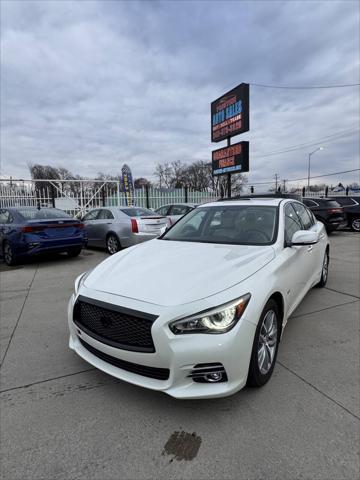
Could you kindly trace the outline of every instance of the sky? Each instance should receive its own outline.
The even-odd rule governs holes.
[[[94,178],[99,171],[114,175],[119,173],[124,162],[132,168],[134,177],[153,178],[156,163],[177,160],[187,163],[197,160],[211,161],[211,151],[226,144],[210,142],[210,102],[242,82],[250,83],[250,131],[232,140],[250,140],[250,183],[268,181],[277,173],[280,179],[306,178],[308,154],[320,146],[325,148],[311,156],[311,174],[316,175],[359,168],[359,87],[324,89],[285,89],[260,87],[253,84],[284,86],[323,86],[360,83],[359,48],[360,3],[356,1],[293,1],[108,1],[12,1],[1,0],[1,138],[0,147],[2,176],[29,178],[28,163],[38,163],[66,167],[75,174]],[[318,180],[351,182],[360,179],[357,172]],[[284,153],[276,153],[303,144],[303,148]]]

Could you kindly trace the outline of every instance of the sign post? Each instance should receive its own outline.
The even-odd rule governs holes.
[[[212,157],[212,163],[213,175],[218,175],[227,174],[227,183],[228,197],[231,197],[231,174],[249,171],[249,142],[241,142],[231,146],[231,137],[245,132],[249,130],[249,84],[242,83],[211,103],[211,138],[212,142],[218,142],[227,139],[227,147],[214,151]]]

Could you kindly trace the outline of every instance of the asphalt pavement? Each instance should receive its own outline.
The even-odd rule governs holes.
[[[359,478],[359,340],[360,284],[359,280],[360,234],[336,231],[331,237],[331,259],[328,286],[324,289],[312,289],[288,322],[280,347],[278,361],[271,381],[261,389],[244,389],[231,397],[215,400],[178,401],[162,393],[145,390],[117,380],[93,368],[68,349],[68,336],[66,310],[76,276],[107,257],[106,252],[86,249],[77,259],[61,257],[41,260],[11,269],[0,263],[1,286],[1,418],[1,473],[3,479],[242,479],[315,479],[338,480]]]

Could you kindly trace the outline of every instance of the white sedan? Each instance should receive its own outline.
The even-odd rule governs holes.
[[[268,381],[274,369],[280,339],[288,318],[313,286],[325,286],[328,277],[329,244],[325,228],[301,202],[284,198],[253,198],[214,202],[196,208],[181,219],[161,237],[120,252],[107,259],[91,271],[77,278],[68,309],[71,348],[86,361],[109,374],[133,384],[164,392],[176,398],[205,398],[226,396],[235,393],[247,384],[259,387]]]

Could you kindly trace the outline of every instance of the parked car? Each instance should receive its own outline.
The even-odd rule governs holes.
[[[302,203],[289,199],[277,198],[273,199],[249,199],[209,203],[198,207],[181,219],[160,237],[113,256],[77,278],[68,309],[71,348],[86,361],[107,373],[134,384],[161,391],[178,398],[206,398],[230,395],[241,389],[246,384],[259,387],[265,384],[272,375],[282,333],[289,317],[310,289],[316,285],[322,288],[328,280],[329,243],[325,228]]]
[[[343,208],[334,200],[327,198],[318,198],[311,197],[307,198],[303,198],[303,202],[313,213],[318,220],[324,223],[328,234],[332,232],[340,227],[345,227],[347,223],[345,213]]]
[[[109,254],[113,254],[117,252],[122,248],[132,246],[159,236],[165,231],[168,225],[167,218],[156,214],[152,211],[145,208],[137,207],[105,207],[92,210],[85,215],[82,220],[83,220],[88,237],[88,246],[106,247]]]
[[[354,197],[344,196],[342,197],[332,197],[332,200],[335,200],[344,210],[346,217],[348,226],[354,231],[360,232],[360,197]]]
[[[82,249],[86,244],[86,234],[83,223],[80,222],[61,210],[54,208],[19,207],[15,208],[4,208],[0,209],[0,246],[2,255],[5,261],[9,265],[14,265],[23,258],[43,253],[62,252],[67,252],[69,256],[75,257],[79,255]]]
[[[177,203],[175,204],[171,204],[165,205],[155,210],[155,212],[161,215],[167,216],[170,222],[170,225],[172,225],[178,221],[183,216],[198,206],[198,204],[192,203]]]

